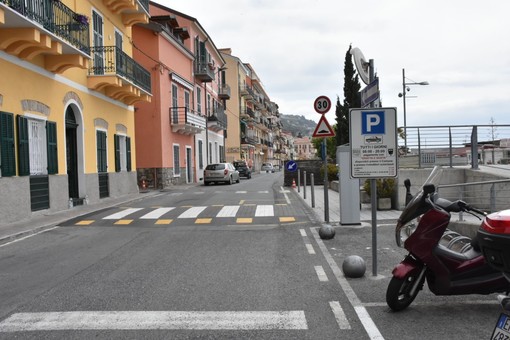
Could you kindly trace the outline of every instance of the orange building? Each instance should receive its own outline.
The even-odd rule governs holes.
[[[139,63],[151,71],[154,100],[150,103],[140,103],[135,110],[137,171],[139,180],[145,180],[149,187],[164,188],[175,184],[196,183],[202,179],[205,165],[225,160],[225,131],[227,127],[227,120],[224,110],[225,102],[229,97],[228,87],[224,85],[222,74],[225,62],[212,40],[197,19],[158,4],[151,2],[150,7],[151,20],[148,24],[137,25],[133,30],[134,43],[137,47],[134,56]]]

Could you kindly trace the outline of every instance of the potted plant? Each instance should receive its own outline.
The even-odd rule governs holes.
[[[392,198],[395,193],[395,179],[391,178],[387,178],[383,179],[376,179],[377,199],[377,210],[390,210],[392,206]],[[363,186],[366,193],[369,195],[371,190],[370,180],[366,180]]]

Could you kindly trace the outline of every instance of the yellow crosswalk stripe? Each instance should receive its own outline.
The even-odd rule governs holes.
[[[116,225],[128,225],[132,223],[134,221],[131,219],[122,219],[124,220],[119,220],[114,223]]]
[[[212,219],[213,218],[199,218],[195,220],[195,224],[207,224],[211,223]]]
[[[172,223],[174,221],[171,219],[160,219],[155,222],[156,225],[167,225]]]
[[[247,224],[252,223],[253,219],[251,218],[237,218],[236,223],[240,224],[241,223],[245,223]]]
[[[89,225],[93,223],[95,221],[93,220],[83,220],[78,222],[74,225]]]
[[[290,222],[295,222],[295,218],[293,217],[280,217],[279,220],[281,223]]]

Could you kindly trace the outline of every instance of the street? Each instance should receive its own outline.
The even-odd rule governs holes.
[[[398,313],[391,312],[384,301],[392,269],[406,253],[395,246],[392,221],[380,221],[378,228],[378,276],[371,276],[371,229],[366,227],[337,227],[334,240],[321,240],[317,234],[318,223],[309,207],[289,188],[282,188],[283,173],[260,173],[233,185],[181,186],[123,205],[105,209],[60,223],[58,227],[0,247],[0,339],[39,339],[384,339],[489,339],[500,312],[495,296],[436,297],[425,287],[408,309]],[[364,278],[348,279],[342,273],[342,260],[349,255],[359,255],[365,259],[367,269]]]

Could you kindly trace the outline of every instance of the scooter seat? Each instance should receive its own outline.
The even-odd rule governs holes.
[[[479,256],[481,256],[481,252],[476,250],[472,248],[464,252],[460,252],[452,250],[440,244],[438,244],[434,251],[437,255],[443,257],[447,257],[459,260],[460,261],[464,261],[471,260]]]

